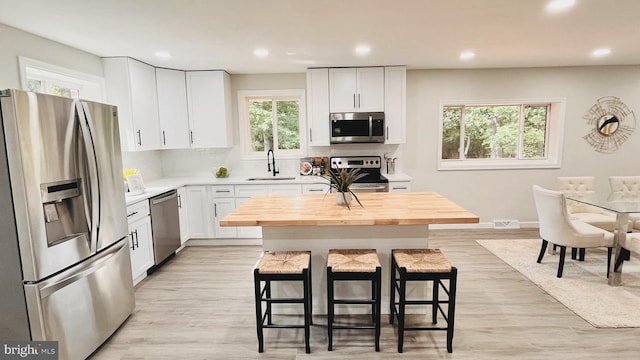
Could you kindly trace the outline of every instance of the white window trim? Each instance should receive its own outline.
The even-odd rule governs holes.
[[[520,99],[462,100],[441,100],[439,106],[437,169],[442,171],[453,170],[483,170],[506,169],[533,169],[560,168],[563,151],[564,130],[566,98],[533,98],[531,99]],[[545,104],[552,103],[547,126],[546,159],[442,159],[443,107],[448,106],[476,105],[475,106],[535,104]]]
[[[240,137],[241,155],[242,160],[262,159],[266,156],[264,152],[256,152],[250,151],[248,139],[249,133],[249,115],[245,105],[247,97],[266,96],[264,97],[292,96],[300,97],[299,108],[299,116],[300,150],[280,150],[274,149],[275,156],[281,159],[296,159],[306,156],[307,142],[306,108],[305,89],[283,89],[281,90],[239,90],[237,98]]]
[[[102,77],[47,63],[21,56],[18,57],[21,84],[22,90],[28,90],[28,72],[32,72],[36,73],[41,77],[72,88],[78,88],[82,99],[100,102],[105,102],[106,86],[105,79]],[[85,91],[88,87],[92,88],[89,92]]]

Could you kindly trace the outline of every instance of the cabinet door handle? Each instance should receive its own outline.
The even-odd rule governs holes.
[[[135,250],[135,246],[134,233],[132,232],[131,231],[129,235],[131,238],[131,250]]]
[[[181,200],[181,196],[182,195],[178,194],[178,207],[181,208],[182,208]]]
[[[137,229],[133,232],[135,232],[135,240],[136,238],[135,244],[136,248],[139,248],[139,240],[138,233]]]
[[[312,131],[311,127],[309,130],[310,143],[311,142],[313,142]]]
[[[166,141],[165,132],[163,129],[162,133],[163,141],[163,145],[166,145]]]
[[[230,190],[216,190],[216,193],[230,193]]]
[[[193,131],[190,131],[190,143],[192,144],[194,143],[193,138]]]
[[[218,217],[217,210],[217,204],[214,203],[214,217],[216,218]]]
[[[141,146],[141,130],[137,130],[138,140],[138,145]]]
[[[320,189],[308,189],[309,192],[322,192],[326,190]]]
[[[360,94],[358,94],[358,108],[362,107],[361,106]]]
[[[394,190],[405,190],[408,188],[405,186],[395,186],[391,188]]]
[[[386,126],[386,138],[388,141],[389,137],[389,128],[390,127]]]
[[[126,216],[129,217],[137,214],[139,212],[135,211],[131,213]]]
[[[354,92],[353,97],[353,107],[356,108],[356,95]]]

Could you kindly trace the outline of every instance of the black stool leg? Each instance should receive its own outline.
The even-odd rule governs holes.
[[[396,278],[395,280],[396,272],[396,266],[393,255],[393,249],[391,253],[390,280],[390,304],[389,323],[394,325],[395,309],[395,302],[396,282]]]
[[[272,305],[271,301],[267,301],[266,304],[267,323],[268,325],[272,325]],[[271,299],[271,281],[266,279],[265,284],[265,295],[267,299]]]
[[[373,286],[375,286],[375,314],[374,318],[375,328],[375,351],[378,352],[380,351],[380,339],[381,317],[381,269],[379,266],[376,271],[376,279],[374,282]]]
[[[405,312],[406,290],[406,281],[403,275],[403,271],[404,270],[400,269],[400,284],[399,288],[398,321],[398,352],[402,354],[403,348],[404,333],[405,321]]]
[[[447,351],[452,354],[452,345],[454,333],[455,313],[456,296],[457,286],[457,268],[452,267],[449,282],[449,291],[448,308],[447,331]]]
[[[327,322],[328,326],[328,351],[332,351],[332,336],[333,332],[334,312],[334,282],[332,274],[333,274],[331,267],[327,267],[327,307],[328,305],[327,312],[328,318]]]
[[[256,317],[256,323],[258,342],[258,349],[259,353],[263,353],[263,330],[262,311],[261,304],[262,300],[261,291],[260,279],[257,268],[254,272],[254,285],[255,295]]]
[[[439,301],[439,287],[440,283],[439,279],[434,279],[433,282],[432,303],[432,322],[433,324],[437,324],[438,311]]]
[[[311,314],[310,303],[309,299],[303,299],[304,306],[305,344],[305,349],[306,353],[310,353],[310,332]],[[311,292],[310,288],[311,284],[310,278],[310,274],[308,269],[303,270],[303,291],[304,297],[308,296]]]

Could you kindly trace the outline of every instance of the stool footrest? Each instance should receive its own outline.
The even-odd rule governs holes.
[[[340,299],[334,299],[333,302],[335,304],[357,304],[368,305],[372,305],[376,303],[376,300],[359,300],[355,299],[351,300],[344,299],[338,300]]]
[[[261,301],[269,303],[304,303],[305,299],[303,298],[262,298]]]
[[[375,330],[377,326],[373,325],[358,325],[346,326],[342,326],[334,325],[333,328],[334,330],[339,329],[345,329],[364,330]]]
[[[280,324],[282,325],[274,324],[266,324],[261,326],[264,328],[305,328],[305,325],[294,325]]]
[[[439,330],[446,331],[449,329],[446,327],[404,327],[404,331],[413,331],[432,330]]]

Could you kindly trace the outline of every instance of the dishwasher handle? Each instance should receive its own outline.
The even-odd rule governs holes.
[[[151,205],[154,205],[162,203],[166,201],[173,200],[171,199],[177,198],[177,192],[178,191],[174,190],[158,196],[151,199]]]

